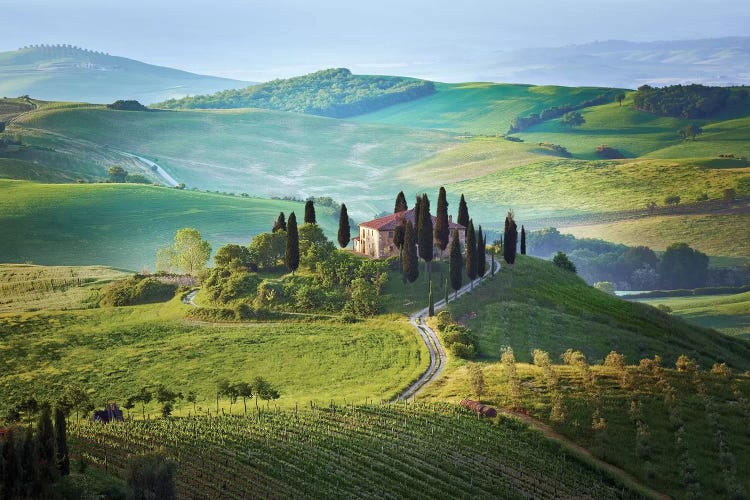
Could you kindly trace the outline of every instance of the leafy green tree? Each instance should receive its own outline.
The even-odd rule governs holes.
[[[219,410],[219,402],[221,397],[229,394],[231,385],[228,380],[224,379],[220,379],[217,383],[216,390],[216,412],[218,416]]]
[[[561,125],[569,127],[573,127],[583,125],[585,122],[585,118],[579,112],[575,111],[571,111],[566,113],[561,117],[560,122]]]
[[[126,182],[128,176],[128,172],[120,166],[111,166],[108,170],[108,174],[110,178],[111,182],[118,183],[122,183]]]
[[[253,397],[253,386],[246,382],[240,382],[235,385],[236,391],[239,397],[242,397],[243,401],[244,411],[245,416],[247,416],[247,411],[246,400]]]
[[[466,249],[465,266],[467,275],[473,288],[473,280],[475,280],[477,276],[477,239],[472,220],[470,218],[466,233]]]
[[[406,227],[403,247],[402,270],[404,276],[409,283],[413,283],[417,278],[419,274],[417,250],[416,245],[416,236],[414,227],[410,221],[408,221]]]
[[[185,398],[187,402],[192,404],[194,409],[193,413],[196,414],[197,393],[193,390],[192,390],[187,393],[187,394]]]
[[[663,287],[669,289],[694,288],[704,286],[706,281],[709,259],[707,255],[697,250],[693,249],[686,243],[676,243],[669,246],[662,255],[659,274],[660,274]]]
[[[450,276],[451,288],[455,291],[457,297],[457,291],[462,287],[463,267],[463,262],[461,248],[458,231],[454,229],[450,250]]]
[[[378,313],[380,308],[380,297],[378,291],[378,286],[365,278],[359,277],[353,280],[351,284],[351,298],[348,307],[352,313],[361,316],[372,316]]]
[[[564,252],[558,252],[553,258],[553,263],[562,269],[575,273],[576,271],[576,266],[570,260]]]
[[[622,104],[622,103],[625,98],[626,97],[624,93],[618,93],[615,97],[621,108]]]
[[[317,224],[305,224],[298,226],[300,258],[301,264],[308,266],[314,270],[319,263],[329,258],[335,252],[335,245],[327,239],[321,227]]]
[[[272,232],[282,231],[286,232],[287,230],[286,220],[285,217],[284,212],[280,212],[279,216],[277,218],[274,222],[272,229]]]
[[[257,264],[252,261],[249,248],[247,247],[235,244],[228,244],[219,248],[214,256],[214,260],[215,266],[225,268],[231,268],[236,270],[243,269],[247,270],[257,268]]]
[[[341,248],[346,248],[350,242],[351,234],[351,230],[350,226],[348,213],[346,205],[342,203],[339,220],[338,235],[338,242]]]
[[[445,251],[448,245],[450,235],[449,230],[448,207],[447,196],[445,188],[441,186],[439,192],[434,233],[435,241],[441,252],[441,258],[442,256],[442,252]]]
[[[423,194],[421,199],[420,210],[419,224],[417,228],[418,238],[417,242],[418,246],[419,256],[425,261],[425,271],[429,281],[430,271],[430,264],[433,258],[434,251],[433,238],[433,229],[432,218],[430,212],[430,203],[427,194]]]
[[[193,228],[185,228],[178,231],[175,236],[173,246],[160,249],[157,255],[157,270],[166,270],[177,269],[187,274],[192,274],[203,269],[208,262],[211,252],[211,247],[207,240],[203,240],[199,232]]]
[[[177,499],[175,484],[176,463],[157,453],[150,453],[143,455],[137,455],[130,459],[127,482],[132,492],[133,498],[137,500],[157,499],[162,500],[173,500]]]
[[[467,205],[463,194],[462,192],[459,204],[457,218],[457,223],[465,227],[468,227],[469,219],[469,215]]]
[[[397,196],[394,208],[394,213],[398,213],[409,209],[403,191],[400,191]]]
[[[260,233],[253,238],[248,248],[251,260],[259,265],[259,267],[267,269],[276,266],[279,260],[285,256],[286,242],[287,236],[286,231],[279,231],[271,233]]]
[[[521,255],[526,255],[526,234],[525,230],[524,225],[522,225],[521,232],[521,236],[520,249]]]
[[[307,200],[305,205],[304,220],[304,224],[316,224],[316,216],[314,204],[312,199]]]
[[[256,402],[256,410],[258,407],[258,398],[268,402],[269,401],[278,399],[280,397],[280,393],[274,388],[270,382],[262,377],[258,376],[253,381],[253,386]]]
[[[141,402],[142,406],[142,418],[145,419],[145,405],[149,403],[153,399],[153,394],[149,391],[147,387],[142,387],[137,395],[133,396],[133,400]]]
[[[481,365],[477,363],[471,363],[469,366],[469,372],[470,382],[472,389],[473,393],[477,395],[477,400],[481,401],[482,394],[484,394],[485,390],[485,381],[483,371]]]
[[[55,425],[56,457],[56,462],[60,475],[64,476],[69,475],[70,469],[70,462],[67,441],[67,432],[66,428],[67,424],[66,419],[66,413],[61,406],[58,405],[55,410]]]
[[[183,397],[182,393],[176,392],[166,388],[165,386],[160,384],[156,390],[156,399],[162,406],[162,415],[165,417],[170,417],[173,406],[176,400]]]
[[[701,127],[695,124],[690,124],[680,130],[680,135],[686,140],[691,138],[694,142],[697,136],[703,133],[703,131]]]
[[[503,252],[504,260],[511,266],[515,261],[517,249],[517,239],[518,237],[517,226],[514,220],[514,214],[512,210],[508,212],[505,222],[503,241]]]
[[[294,212],[292,212],[289,217],[287,227],[286,251],[285,256],[285,263],[292,272],[293,275],[298,268],[300,259],[299,237],[297,227],[296,216]]]

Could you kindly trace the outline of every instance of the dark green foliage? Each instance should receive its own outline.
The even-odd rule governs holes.
[[[140,103],[136,100],[118,100],[113,103],[107,105],[107,108],[115,110],[130,111],[153,111],[148,108]]]
[[[612,93],[606,93],[580,103],[576,105],[570,104],[566,104],[545,109],[540,113],[533,113],[526,117],[517,117],[512,120],[508,134],[516,133],[545,121],[560,117],[570,112],[588,107],[604,104],[612,101]]]
[[[625,98],[626,97],[624,93],[619,93],[615,96],[615,100],[620,104],[618,105],[622,106],[622,102]]]
[[[256,263],[261,268],[266,269],[274,267],[278,264],[278,261],[284,257],[286,246],[286,231],[279,230],[271,233],[261,233],[255,236],[248,247],[251,261]]]
[[[466,237],[465,241],[466,245],[465,258],[465,266],[467,275],[472,282],[477,276],[477,236],[474,229],[473,220],[470,218],[466,233]]]
[[[409,209],[403,191],[400,191],[397,196],[394,208],[394,213],[398,213]]]
[[[706,254],[691,248],[685,243],[676,243],[669,246],[661,257],[660,271],[662,287],[669,289],[690,288],[697,288],[705,285],[709,259]]]
[[[215,268],[210,270],[202,282],[202,286],[210,300],[218,303],[225,304],[242,297],[255,294],[262,279],[255,273],[247,272],[243,270],[231,270],[227,268]]]
[[[70,474],[70,460],[67,442],[67,432],[66,413],[59,405],[55,410],[55,430],[56,452],[56,461],[59,472],[62,477]]]
[[[34,430],[32,426],[28,426],[25,433],[20,455],[21,474],[20,479],[19,490],[24,493],[19,498],[36,498],[40,497],[45,486],[49,482],[53,480],[48,463],[43,460],[40,453],[39,432],[34,437]]]
[[[463,269],[463,261],[459,236],[457,230],[454,230],[450,250],[450,281],[452,289],[457,292],[462,287]]]
[[[394,244],[398,248],[400,252],[402,252],[404,243],[405,235],[405,223],[403,221],[394,229]]]
[[[476,251],[475,255],[477,262],[477,277],[483,277],[486,273],[486,237],[483,233],[480,224],[477,236],[476,246]]]
[[[12,499],[20,496],[22,469],[21,459],[18,444],[16,440],[16,429],[10,428],[3,439],[0,439],[0,465],[2,472],[0,484],[4,499]]]
[[[552,261],[554,264],[562,269],[575,273],[576,269],[575,265],[570,260],[564,252],[559,252],[553,257]]]
[[[469,215],[467,205],[463,194],[461,194],[458,210],[457,219],[457,223],[465,227],[468,227],[469,219]]]
[[[605,159],[621,159],[626,158],[621,152],[614,148],[610,147],[606,145],[601,145],[596,148],[595,153],[598,157]]]
[[[507,215],[505,221],[503,240],[503,252],[504,260],[511,266],[515,261],[517,250],[517,243],[518,235],[517,226],[514,220],[514,216],[511,210]]]
[[[433,237],[433,228],[432,217],[430,213],[430,203],[427,194],[423,194],[420,204],[420,213],[417,230],[418,236],[418,245],[419,255],[425,262],[427,270],[429,270],[429,263],[432,261],[434,252]]]
[[[273,386],[269,381],[264,378],[259,376],[254,379],[252,385],[253,390],[256,398],[256,405],[259,398],[265,401],[269,401],[277,399],[280,397],[280,393]]]
[[[640,86],[633,96],[634,108],[659,115],[691,119],[709,117],[724,108],[733,92],[731,88],[721,87],[710,87],[697,84],[690,85],[676,85],[656,88],[646,85]]]
[[[417,195],[416,198],[414,208],[414,219],[415,217],[414,224],[415,230],[418,230],[419,224],[419,220],[421,216],[422,212],[421,211],[421,195]]]
[[[445,188],[441,186],[439,192],[436,215],[436,219],[434,231],[435,241],[442,253],[448,247],[450,233],[449,232],[448,207],[447,197]]]
[[[526,249],[527,251],[526,242],[526,234],[524,225],[522,225],[521,232],[520,252],[522,255],[526,255]]]
[[[432,281],[429,282],[428,303],[428,316],[431,317],[435,315],[434,303],[433,296],[432,285]]]
[[[567,113],[566,113],[561,117],[560,122],[561,125],[571,127],[583,125],[585,121],[584,117],[580,113],[576,111],[572,111]]]
[[[339,244],[341,248],[346,248],[350,242],[351,234],[351,230],[349,220],[348,212],[345,204],[342,204],[340,213],[337,239]]]
[[[287,230],[287,226],[284,213],[282,212],[281,211],[278,217],[275,221],[272,228],[272,232],[284,231],[285,233]]]
[[[140,275],[135,275],[124,280],[118,280],[107,285],[101,289],[100,305],[105,306],[123,306],[162,302],[172,299],[177,289],[177,285],[173,283],[165,283],[158,280],[157,278]]]
[[[235,244],[227,244],[218,249],[214,257],[215,266],[235,270],[252,270],[257,271],[258,266],[253,261],[248,247]]]
[[[304,223],[307,224],[316,224],[316,215],[315,211],[314,202],[312,199],[308,199],[305,204]]]
[[[170,416],[174,404],[177,399],[181,399],[183,397],[182,393],[176,392],[173,391],[160,384],[157,388],[155,394],[156,399],[162,406],[162,414],[165,418]]]
[[[321,227],[317,224],[304,224],[298,228],[299,240],[299,247],[301,264],[310,267],[313,271],[319,263],[326,259],[335,252],[335,245],[327,239]]]
[[[118,183],[125,183],[128,176],[128,172],[120,166],[113,166],[108,169],[108,174],[110,178],[111,182]]]
[[[680,135],[686,140],[691,138],[694,142],[697,136],[703,133],[703,129],[699,126],[695,124],[690,124],[685,127],[679,131]]]
[[[54,427],[53,426],[50,406],[45,404],[42,408],[37,424],[36,431],[38,444],[40,467],[40,475],[44,483],[52,483],[57,477]]]
[[[176,499],[175,483],[176,463],[159,454],[153,453],[133,457],[130,461],[127,481],[135,500],[150,500],[154,499],[167,500],[172,500]]]
[[[434,83],[427,81],[400,77],[352,75],[348,69],[339,68],[320,71],[307,75],[284,80],[276,80],[266,83],[237,90],[228,90],[207,95],[168,100],[153,107],[171,109],[191,108],[196,109],[245,108],[262,108],[340,118],[354,116],[433,94],[435,90]]]
[[[478,340],[471,330],[464,326],[456,323],[448,311],[443,311],[437,316],[438,322],[437,328],[441,333],[441,339],[445,347],[455,356],[465,359],[472,359],[478,352]]]
[[[413,283],[417,278],[419,274],[417,250],[416,245],[416,236],[414,227],[410,221],[408,220],[405,231],[403,256],[402,263],[402,271],[405,278],[409,283]]]
[[[352,281],[351,286],[351,296],[346,308],[347,311],[361,317],[373,316],[379,312],[381,308],[381,304],[378,285],[367,279],[360,277]]]
[[[285,257],[285,264],[292,271],[292,275],[298,269],[300,260],[299,238],[295,213],[293,211],[289,217],[287,228],[286,250]]]

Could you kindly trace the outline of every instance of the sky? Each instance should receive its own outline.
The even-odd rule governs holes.
[[[251,81],[260,81],[297,75],[327,67],[347,67],[356,73],[399,74],[448,81],[461,80],[453,71],[463,63],[489,56],[493,51],[533,47],[552,47],[614,39],[634,41],[675,40],[750,35],[750,3],[746,0],[480,0],[378,0],[370,3],[354,0],[216,0],[212,2],[189,0],[134,0],[114,2],[110,0],[4,0],[0,22],[0,51],[13,50],[26,45],[64,43],[188,71]]]

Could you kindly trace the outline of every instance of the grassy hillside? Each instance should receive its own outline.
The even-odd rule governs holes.
[[[712,328],[728,335],[734,335],[750,339],[750,292],[731,295],[661,298],[638,300],[644,303],[655,306],[662,304],[672,309],[673,313],[691,323],[708,328]]]
[[[603,360],[612,349],[624,354],[632,361],[659,354],[671,365],[681,353],[697,359],[705,368],[716,362],[725,362],[742,370],[750,369],[750,342],[729,337],[714,331],[694,326],[642,304],[626,301],[606,294],[586,285],[579,277],[555,266],[550,262],[521,255],[512,270],[506,267],[490,281],[470,294],[451,304],[449,309],[454,318],[468,325],[478,336],[481,355],[485,359],[498,359],[502,346],[512,346],[518,361],[529,362],[533,349],[541,349],[549,352],[555,360],[568,348],[583,351],[590,361]]]
[[[254,234],[270,230],[280,210],[288,214],[293,210],[301,217],[304,212],[304,203],[286,201],[237,197],[148,186],[116,184],[40,184],[0,179],[0,262],[30,262],[49,265],[86,265],[99,264],[134,270],[154,269],[157,249],[171,242],[176,231],[185,227],[195,227],[211,244],[214,251],[227,242],[247,244]],[[329,235],[335,234],[338,220],[331,211],[319,206],[318,221]]]
[[[502,134],[508,130],[511,120],[517,116],[538,113],[547,108],[568,104],[576,104],[593,98],[609,90],[595,87],[564,87],[485,83],[471,83],[453,84],[435,83],[436,94],[415,101],[392,106],[376,112],[356,117],[355,121],[387,124],[399,126],[447,130],[461,133],[466,132],[473,134]]]
[[[0,264],[0,313],[38,310],[43,309],[52,310],[75,309],[96,306],[96,290],[108,282],[126,276],[125,272],[101,266],[78,267],[70,266],[51,267],[23,264]]]
[[[424,344],[404,318],[386,317],[355,323],[296,321],[248,324],[200,324],[182,319],[187,308],[176,299],[166,304],[60,312],[0,314],[0,352],[5,363],[0,379],[0,415],[5,415],[10,406],[33,394],[40,400],[55,399],[67,385],[77,385],[87,389],[98,406],[109,400],[123,402],[143,386],[154,387],[160,383],[184,393],[193,390],[198,394],[198,406],[215,410],[215,390],[217,381],[223,377],[237,383],[262,376],[272,382],[283,396],[276,404],[287,408],[313,401],[317,403],[390,399],[423,371],[429,357]],[[181,415],[194,410],[191,404],[181,401],[178,405]],[[160,414],[159,405],[155,400],[145,410],[152,415]],[[221,405],[228,413],[230,401],[224,400]]]
[[[0,52],[0,95],[7,96],[29,95],[38,99],[108,103],[121,99],[136,99],[147,104],[175,97],[205,93],[244,86],[247,82],[194,74],[174,69],[146,64],[138,61],[74,47],[53,46],[23,48],[15,51]]]

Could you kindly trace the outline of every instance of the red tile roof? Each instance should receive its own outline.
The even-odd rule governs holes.
[[[379,231],[392,231],[405,220],[415,223],[415,219],[414,208],[400,212],[366,222],[360,223],[359,226],[378,230]],[[464,226],[451,221],[449,224],[449,229],[452,230],[456,229],[461,230],[465,230]],[[431,216],[434,228],[436,221],[436,216]]]

